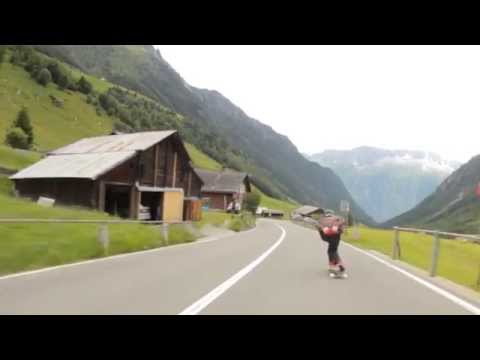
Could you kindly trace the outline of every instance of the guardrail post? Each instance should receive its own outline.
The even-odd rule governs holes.
[[[99,228],[98,236],[98,240],[103,247],[105,252],[105,255],[108,255],[109,240],[109,236],[108,225],[106,224],[101,224]]]
[[[432,255],[432,259],[430,272],[430,276],[432,276],[432,277],[436,276],[438,260],[440,244],[440,238],[438,233],[437,231],[434,235],[433,250]]]
[[[167,246],[169,242],[168,241],[168,223],[163,223],[162,226],[164,240],[166,244]]]
[[[480,289],[480,266],[479,264],[479,269],[478,274],[477,281],[476,285],[477,289]]]
[[[392,254],[392,258],[395,260],[399,258],[400,256],[400,250],[399,235],[399,231],[398,229],[394,229],[394,237]]]

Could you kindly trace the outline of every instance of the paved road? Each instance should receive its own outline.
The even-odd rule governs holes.
[[[472,314],[470,310],[441,294],[350,246],[341,245],[341,253],[349,267],[350,278],[346,280],[329,279],[326,269],[326,247],[315,232],[288,222],[261,220],[255,230],[211,241],[170,247],[148,252],[118,257],[9,278],[0,278],[0,314],[257,314]]]

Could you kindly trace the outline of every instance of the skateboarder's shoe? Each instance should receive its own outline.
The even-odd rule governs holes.
[[[329,268],[329,276],[333,278],[347,278],[348,276],[346,272],[346,270],[343,266],[339,266],[341,267],[340,269],[336,267],[334,268]]]

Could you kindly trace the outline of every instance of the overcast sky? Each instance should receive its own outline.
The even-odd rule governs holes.
[[[434,151],[449,160],[468,161],[471,157],[480,153],[480,46],[257,46],[188,46],[156,45],[164,57],[190,85],[217,90],[241,108],[250,116],[273,127],[277,132],[287,135],[300,151],[311,154],[326,149],[348,149],[365,145],[391,149],[404,149]]]

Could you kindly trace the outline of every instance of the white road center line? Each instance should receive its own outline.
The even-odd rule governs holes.
[[[476,315],[480,315],[480,309],[477,307],[465,301],[445,290],[419,277],[412,274],[407,271],[396,266],[370,253],[345,242],[342,242],[347,246],[357,251],[374,259],[388,267],[393,269],[399,272],[426,287],[456,304],[468,311]]]
[[[276,225],[282,232],[280,238],[266,251],[262,255],[245,267],[221,284],[204,296],[191,305],[180,313],[178,315],[196,315],[199,313],[210,304],[250,272],[270,255],[283,241],[286,235],[284,228],[278,225]]]

